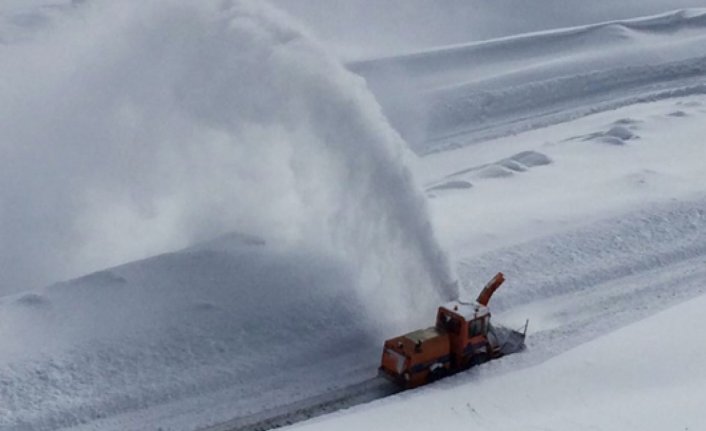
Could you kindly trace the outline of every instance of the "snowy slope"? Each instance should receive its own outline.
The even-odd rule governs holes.
[[[427,153],[559,122],[591,113],[641,101],[694,93],[705,93],[702,78],[706,69],[706,12],[702,9],[687,9],[647,18],[601,23],[594,25],[535,33],[420,52],[403,56],[377,59],[350,64],[351,69],[365,76],[393,122],[412,143],[418,152]]]
[[[338,382],[330,382],[316,371],[321,367],[337,369],[359,361],[375,338],[353,288],[344,267],[329,258],[306,252],[274,250],[261,242],[235,236],[222,241],[104,271],[28,293],[1,298],[0,307],[0,374],[3,380],[0,390],[0,428],[54,429],[175,400],[230,389],[222,398],[230,411],[245,413],[273,400],[276,391],[303,396],[324,388],[344,385],[357,370],[342,374]],[[348,347],[342,352],[337,348],[342,344]]]
[[[36,182],[19,175],[42,159],[42,178],[54,187],[27,206],[41,212],[79,194],[97,200],[86,214],[93,240],[83,252],[94,261],[124,248],[123,258],[145,249],[165,250],[241,224],[264,236],[233,234],[46,287],[0,298],[0,430],[52,430],[199,429],[255,414],[285,414],[295,403],[351,391],[375,375],[381,340],[413,325],[429,324],[434,306],[444,294],[426,281],[439,258],[418,183],[425,189],[434,230],[455,259],[462,294],[470,296],[498,269],[509,279],[492,301],[496,320],[516,326],[531,318],[529,350],[441,382],[305,425],[306,429],[473,427],[484,429],[550,428],[649,429],[663,419],[694,430],[705,424],[694,403],[680,401],[704,384],[703,347],[697,342],[706,283],[706,147],[703,142],[706,101],[703,88],[704,11],[690,10],[653,17],[515,37],[350,65],[367,79],[397,125],[421,125],[416,145],[427,156],[411,160],[363,84],[279,16],[237,9],[220,14],[207,9],[177,9],[151,26],[133,26],[130,12],[102,33],[105,46],[82,45],[89,30],[66,36],[79,47],[58,77],[43,67],[54,60],[33,56],[52,51],[62,41],[26,54],[18,44],[7,51],[27,63],[0,63],[4,75],[19,80],[26,66],[62,97],[47,102],[40,87],[23,109],[2,108],[24,122],[4,124],[2,148],[27,157],[0,175],[40,192]],[[86,132],[109,150],[68,160],[81,182],[61,170],[61,151],[23,151],[38,136],[81,155]],[[43,227],[70,237],[75,226],[57,217]],[[161,45],[174,28],[200,43]],[[61,242],[41,243],[41,256],[72,251]],[[41,238],[42,231],[6,229],[7,238]],[[671,414],[635,416],[645,409],[657,412],[661,393]],[[147,65],[148,77],[129,75],[133,65]],[[24,91],[6,84],[0,96],[15,97]],[[45,262],[29,261],[27,267],[43,273]],[[71,66],[74,58],[83,66],[78,81]],[[119,89],[105,85],[126,74]],[[135,121],[147,113],[158,122]],[[150,9],[152,18],[162,17],[162,9]],[[63,112],[64,99],[77,111]],[[223,41],[247,49],[243,55]],[[665,360],[681,350],[676,363]],[[90,183],[86,190],[67,187]]]
[[[701,429],[706,423],[702,408],[706,375],[702,309],[706,303],[706,198],[704,194],[706,147],[702,140],[705,96],[693,96],[631,106],[534,131],[427,156],[419,164],[418,173],[426,180],[439,231],[459,259],[459,275],[468,293],[493,271],[501,268],[509,279],[492,300],[496,319],[518,327],[529,316],[531,329],[526,352],[490,363],[427,387],[316,419],[291,429],[309,430],[379,428],[424,430],[439,427],[496,430],[532,429],[623,430]]]
[[[257,1],[209,2],[116,2],[91,1],[47,27],[0,47],[0,184],[0,359],[0,429],[53,429],[78,426],[127,413],[135,421],[161,426],[170,421],[187,429],[316,395],[367,378],[368,368],[363,359],[376,357],[381,328],[400,327],[416,319],[415,309],[433,310],[437,302],[454,296],[451,271],[429,223],[426,201],[404,160],[410,155],[399,135],[388,125],[363,81],[346,69],[286,16]],[[36,290],[33,286],[106,266],[111,268]],[[142,410],[147,420],[134,418]],[[124,430],[125,421],[113,425]]]
[[[683,92],[667,94],[665,100],[642,103],[499,139],[474,141],[473,133],[459,137],[459,148],[428,155],[419,162],[417,172],[425,183],[440,236],[459,260],[459,275],[468,295],[494,270],[503,269],[509,281],[493,299],[497,319],[518,326],[529,316],[531,329],[527,352],[491,363],[426,388],[341,412],[293,429],[359,429],[372,426],[391,429],[472,428],[493,430],[534,428],[551,430],[574,429],[628,430],[699,429],[706,423],[701,409],[705,379],[702,309],[706,292],[706,201],[704,196],[706,148],[702,140],[706,97],[685,87]],[[512,118],[509,125],[501,134],[515,132]],[[560,109],[556,118],[574,115]],[[696,73],[696,83],[704,80],[703,72]]]
[[[642,207],[652,202],[666,202],[703,192],[705,147],[700,137],[703,132],[702,120],[706,112],[706,98],[701,95],[630,106],[519,135],[489,141],[425,157],[419,170],[419,175],[426,185],[435,214],[439,233],[455,255],[472,255],[490,248],[524,240],[578,224],[587,224],[601,218]],[[459,224],[459,216],[469,222]]]
[[[37,430],[68,426],[74,429],[141,429],[147,423],[167,429],[190,429],[281,406],[373,377],[378,358],[380,337],[391,334],[371,328],[346,283],[345,271],[326,258],[299,251],[277,251],[256,238],[236,235],[180,252],[121,267],[28,294],[3,298],[3,339],[37,340],[37,346],[26,342],[2,346],[6,428],[14,429],[23,423]],[[533,158],[520,158],[529,166],[541,149],[552,162],[506,176],[473,176],[473,187],[433,191],[432,207],[440,232],[459,258],[459,279],[470,296],[490,274],[502,268],[509,280],[493,300],[497,320],[519,326],[528,317],[532,320],[528,351],[441,383],[459,391],[475,391],[479,379],[490,387],[494,378],[526,367],[530,383],[551,358],[632,322],[706,292],[706,198],[701,187],[704,173],[697,165],[703,154],[700,138],[704,98],[695,97],[635,106],[544,129],[544,133],[556,135],[561,145],[540,145]],[[500,140],[426,157],[417,166],[418,175],[432,182],[443,173],[453,175],[466,160],[483,162],[506,158],[535,142],[532,133]],[[623,117],[639,121],[641,137],[618,146],[595,139],[562,141],[578,130],[594,131]],[[631,169],[657,169],[653,174],[638,177],[618,159],[620,152],[631,154]],[[663,169],[682,166],[677,189]],[[437,402],[438,389],[421,390],[422,403]],[[682,130],[678,144],[662,145],[672,130]],[[578,169],[569,155],[581,160],[592,153],[587,170]],[[582,191],[595,195],[586,208],[578,205]],[[623,185],[628,189],[622,199],[608,198]],[[673,342],[687,344],[696,335],[682,331],[684,337]],[[479,203],[492,201],[487,192],[503,210]],[[364,407],[362,417],[343,421],[369,421]],[[406,394],[384,403],[405,402]],[[686,115],[668,115],[679,107]],[[501,420],[487,412],[489,422]],[[499,388],[496,397],[507,397]],[[639,192],[634,201],[625,198]]]
[[[702,0],[594,0],[590,2],[583,0],[534,0],[530,1],[506,0],[483,1],[465,0],[445,0],[441,2],[430,0],[387,0],[383,2],[371,2],[367,0],[273,0],[273,3],[301,19],[323,40],[335,47],[337,53],[348,58],[364,58],[373,55],[397,55],[425,48],[490,39],[542,30],[571,27],[605,21],[651,15],[673,9],[691,7],[705,7],[706,3]]]
[[[428,156],[420,163],[419,172],[428,179],[438,227],[459,258],[459,274],[468,294],[493,270],[502,269],[509,279],[492,300],[496,319],[519,327],[527,316],[531,320],[527,351],[480,367],[425,388],[341,412],[292,429],[357,429],[374,426],[395,429],[429,429],[433,427],[496,429],[538,428],[542,429],[661,430],[677,426],[684,429],[700,429],[706,420],[701,410],[706,374],[704,363],[702,308],[706,291],[706,209],[703,132],[704,96],[696,96],[627,107],[536,131]],[[609,130],[617,122],[640,134],[618,145]],[[438,188],[438,177],[443,179],[449,187]],[[467,160],[479,162],[468,170]]]

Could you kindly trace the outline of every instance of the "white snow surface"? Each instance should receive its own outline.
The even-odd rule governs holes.
[[[703,309],[706,305],[706,145],[703,140],[706,111],[704,52],[706,12],[688,9],[653,17],[520,36],[349,65],[366,78],[392,120],[425,156],[408,162],[428,196],[432,224],[443,246],[454,256],[463,299],[473,299],[489,277],[502,270],[508,278],[489,304],[495,321],[519,327],[530,318],[528,351],[495,361],[428,386],[298,425],[302,429],[428,429],[432,428],[624,430],[703,429],[706,423],[701,407],[706,377]],[[370,310],[398,309],[435,295],[402,286],[360,289],[355,274],[357,267],[318,242],[279,242],[248,233],[227,235],[46,287],[0,297],[0,430],[194,430],[345,388],[375,375],[382,339],[399,334],[408,321],[396,315],[380,317]],[[354,147],[357,138],[370,137],[393,153],[391,165],[407,180],[396,135],[365,108],[376,106],[360,84],[328,61],[307,63],[295,89],[270,93],[297,98],[321,88],[303,77],[325,77],[317,67],[338,76],[331,83],[353,86],[306,115],[313,124],[302,136],[345,137],[343,144],[379,155],[373,145]],[[377,245],[366,261],[395,262],[408,256]],[[361,187],[333,218],[354,207],[378,201]],[[209,104],[195,104],[203,119],[231,124],[227,116]],[[255,169],[288,164],[287,157],[248,158]],[[354,225],[361,244],[388,228],[364,229],[373,218]],[[280,190],[254,183],[249,203]],[[327,158],[310,165],[301,160],[318,152],[306,150],[299,159],[307,173],[326,166]],[[304,175],[305,191],[319,193],[316,175]],[[296,123],[301,105],[294,104],[279,114]],[[25,35],[3,49],[22,50],[33,38]],[[367,173],[347,176],[324,176],[328,181],[363,180]],[[412,318],[421,326],[433,323],[434,314]],[[324,187],[330,193],[346,192],[346,183]],[[158,128],[150,132],[157,137],[181,138]],[[202,86],[212,97],[227,87]],[[148,103],[141,108],[160,114],[159,104]],[[276,142],[275,136],[261,130],[257,135]],[[409,243],[392,233],[396,245]],[[398,187],[380,195],[389,198]],[[159,117],[174,125],[172,116]]]
[[[706,423],[702,408],[706,381],[703,308],[706,304],[706,196],[703,189],[706,148],[702,141],[706,97],[700,95],[630,106],[520,135],[483,142],[423,158],[418,169],[431,185],[452,178],[473,181],[473,187],[430,190],[437,228],[460,262],[458,270],[468,300],[494,271],[503,269],[508,280],[490,301],[495,320],[520,328],[525,318],[530,318],[530,334],[525,352],[492,362],[426,387],[346,410],[292,428],[306,430],[379,428],[388,429],[470,428],[484,430],[544,429],[549,430],[629,430],[702,429]],[[477,174],[484,165],[507,169],[510,175],[489,177]],[[617,124],[625,126],[632,134],[610,133]],[[620,134],[620,146],[603,138]],[[689,117],[694,123],[679,122]],[[469,168],[468,159],[478,164]]]
[[[565,430],[662,430],[670,429],[695,430],[706,428],[706,416],[703,412],[703,388],[706,381],[706,345],[703,341],[703,310],[706,305],[705,295],[644,320],[606,334],[595,340],[552,358],[534,367],[493,377],[483,376],[487,367],[480,367],[475,372],[437,383],[431,387],[400,395],[346,412],[334,414],[306,425],[292,427],[298,430],[358,430],[368,428],[422,430],[452,428],[497,431],[524,429]]]
[[[703,76],[706,66],[703,47],[706,43],[706,9],[685,9],[645,18],[612,21],[579,27],[526,34],[353,63],[351,68],[366,77],[392,122],[418,152],[427,153],[526,130],[637,102],[694,93],[704,93]]]
[[[4,297],[0,303],[0,373],[2,380],[0,387],[0,429],[55,429],[186,398],[222,391],[218,396],[227,401],[228,413],[245,413],[259,405],[272,402],[276,391],[311,396],[311,390],[343,385],[350,379],[344,374],[339,382],[330,383],[317,374],[317,368],[336,369],[357,362],[374,335],[343,266],[327,257],[303,252],[274,252],[266,246],[231,238],[228,247],[205,245],[178,253],[165,255],[105,271],[29,293]],[[294,378],[282,380],[284,370]]]

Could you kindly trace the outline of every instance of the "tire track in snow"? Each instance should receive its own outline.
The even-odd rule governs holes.
[[[378,377],[348,387],[343,390],[324,394],[319,396],[303,400],[286,406],[268,410],[255,414],[237,418],[214,426],[200,429],[197,431],[262,431],[282,427],[313,418],[329,413],[382,398],[400,392],[398,388],[388,381]]]

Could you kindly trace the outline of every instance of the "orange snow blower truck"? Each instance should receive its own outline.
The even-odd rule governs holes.
[[[484,288],[474,303],[453,301],[438,308],[435,326],[415,331],[385,341],[379,373],[406,388],[414,388],[473,366],[523,349],[527,328],[527,321],[522,332],[491,325],[488,303],[492,295],[504,281],[503,273],[498,273]]]

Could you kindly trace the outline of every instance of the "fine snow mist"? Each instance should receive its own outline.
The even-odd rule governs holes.
[[[388,124],[363,80],[353,75],[285,15],[256,1],[135,1],[92,1],[30,43],[3,46],[0,64],[0,243],[0,294],[23,290],[56,280],[178,248],[234,231],[260,236],[272,247],[313,247],[346,263],[359,278],[355,285],[372,306],[387,307],[400,318],[409,307],[426,307],[455,294],[447,260],[435,241],[423,198],[403,161],[408,153],[401,138]]]

